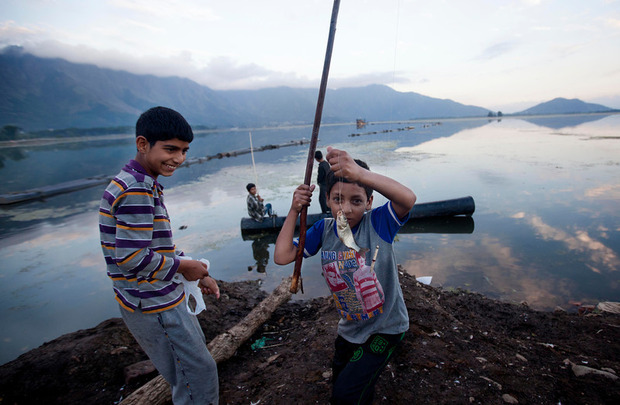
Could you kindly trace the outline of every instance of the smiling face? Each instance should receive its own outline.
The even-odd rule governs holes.
[[[352,228],[358,225],[366,211],[371,209],[373,197],[372,195],[368,199],[365,189],[357,184],[351,183],[338,182],[331,188],[328,201],[333,217],[336,218],[338,211],[342,210],[346,217],[350,227]]]
[[[172,175],[176,169],[185,161],[187,152],[189,149],[189,142],[183,141],[177,138],[163,141],[157,141],[151,146],[149,142],[143,136],[137,136],[136,143],[138,152],[135,160],[142,165],[148,174],[155,178],[161,175],[167,177]]]

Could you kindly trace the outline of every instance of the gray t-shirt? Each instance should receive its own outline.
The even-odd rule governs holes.
[[[400,219],[394,214],[390,201],[383,206],[366,213],[360,223],[353,231],[356,242],[360,247],[370,249],[361,255],[343,244],[337,236],[334,218],[328,218],[320,221],[308,230],[306,235],[305,256],[311,256],[321,251],[322,272],[341,317],[338,327],[338,334],[350,342],[360,344],[365,342],[370,335],[378,333],[397,334],[407,331],[409,327],[409,320],[398,278],[398,273],[392,242],[398,230],[408,218]],[[370,271],[371,262],[378,245],[379,249],[374,270]]]

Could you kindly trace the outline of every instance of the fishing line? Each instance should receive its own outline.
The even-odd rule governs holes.
[[[394,44],[392,72],[392,81],[391,86],[392,90],[396,92],[396,70],[398,49],[399,37],[400,24],[401,6],[401,0],[396,0],[397,3],[395,21]],[[391,135],[395,128],[395,113],[397,96],[392,98],[393,101],[390,104],[389,121],[387,134],[387,138],[386,149],[388,148],[391,142]],[[386,171],[390,174],[386,165]]]
[[[342,205],[342,181],[339,181],[338,184],[339,188],[338,191],[339,197],[338,195],[339,201],[339,207],[340,211],[344,213]],[[341,165],[340,162],[340,152],[338,155],[338,163],[337,161],[340,170],[342,171]]]
[[[251,155],[252,165],[253,169],[255,182],[257,190],[258,190],[257,172],[256,169],[254,157],[252,139],[252,135],[250,130],[249,135],[249,136]]]
[[[396,77],[395,70],[396,72],[396,64],[398,44],[398,39],[400,20],[400,13],[401,1],[397,0],[396,26],[395,32],[394,45],[393,67],[392,78],[392,89],[396,91],[395,89]],[[393,129],[394,111],[394,102],[392,102],[390,110],[390,129]]]

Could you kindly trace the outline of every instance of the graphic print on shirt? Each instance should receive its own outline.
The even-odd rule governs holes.
[[[366,263],[365,257],[351,249],[343,251],[322,251],[322,265],[323,275],[333,295],[334,300],[342,318],[349,320],[365,320],[382,313],[385,300],[385,295],[375,273]]]

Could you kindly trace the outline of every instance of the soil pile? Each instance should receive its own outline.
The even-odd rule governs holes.
[[[402,273],[401,280],[411,324],[400,350],[381,376],[377,386],[375,403],[398,404],[620,404],[620,329],[620,316],[604,312],[539,312],[522,305],[504,303],[463,291],[449,291],[420,284],[411,276]],[[327,404],[330,392],[330,364],[338,319],[330,297],[305,301],[291,301],[279,307],[253,337],[242,345],[233,357],[219,365],[221,404]],[[155,375],[145,355],[119,319],[110,319],[93,328],[65,335],[41,346],[0,367],[0,404],[116,404]],[[233,326],[250,312],[266,295],[256,282],[221,283],[222,298],[217,302],[207,296],[207,310],[198,315],[208,341]]]

